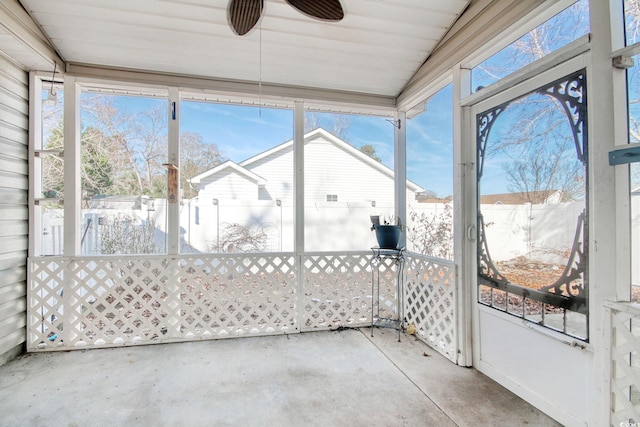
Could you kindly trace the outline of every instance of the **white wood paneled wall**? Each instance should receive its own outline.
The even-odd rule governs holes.
[[[28,74],[0,55],[0,283],[0,365],[21,353],[25,338],[26,310],[26,266],[28,242],[28,84]]]

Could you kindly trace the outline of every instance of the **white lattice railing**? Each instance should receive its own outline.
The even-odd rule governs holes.
[[[303,269],[302,278],[304,294],[303,306],[305,314],[305,319],[302,327],[304,331],[330,329],[342,326],[356,327],[370,325],[371,321],[371,281],[370,252],[349,252],[347,253],[324,253],[306,254],[303,259]]]
[[[286,333],[370,325],[372,300],[371,251],[337,253],[312,253],[299,257],[288,253],[107,257],[44,257],[29,259],[28,316],[28,347],[30,351],[86,348]],[[447,356],[455,353],[454,279],[455,269],[452,263],[408,253],[406,260],[405,313],[409,322],[416,324],[418,336]],[[386,317],[396,317],[396,265],[390,261],[379,266],[380,276],[380,314]]]
[[[640,305],[631,303],[606,302],[605,307],[610,313],[611,331],[611,426],[625,425],[638,425],[640,421]]]
[[[455,312],[456,302],[456,268],[453,262],[410,253],[406,260],[405,271],[405,315],[408,324],[413,324],[416,328],[416,335],[451,361],[457,364],[457,356],[458,350],[456,333],[457,317]]]

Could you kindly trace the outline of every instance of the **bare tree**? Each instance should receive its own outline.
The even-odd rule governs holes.
[[[216,243],[208,245],[213,252],[226,252],[230,253],[239,252],[260,252],[265,250],[267,239],[267,234],[259,227],[246,226],[236,223],[224,225],[219,239]]]
[[[453,259],[453,212],[451,204],[445,204],[442,212],[438,213],[428,213],[424,212],[418,213],[412,209],[409,214],[410,220],[412,225],[407,229],[407,238],[411,242],[413,251],[429,256],[447,259]]]
[[[111,97],[95,96],[83,100],[83,111],[90,117],[89,121],[105,135],[110,138],[110,143],[116,154],[111,158],[116,174],[114,178],[115,185],[125,191],[129,190],[136,194],[144,194],[145,185],[139,162],[138,147],[131,141],[135,141],[136,118],[132,115],[120,113],[114,104]]]
[[[166,197],[166,168],[162,165],[167,163],[168,138],[167,133],[167,117],[164,105],[153,109],[130,113],[117,109],[112,97],[96,96],[83,100],[83,109],[90,118],[91,125],[99,130],[104,137],[104,146],[108,146],[108,153],[113,173],[113,181],[112,194],[145,194],[156,197]],[[222,157],[216,145],[205,142],[200,134],[187,132],[181,135],[180,147],[181,167],[181,185],[187,198],[195,196],[195,192],[187,185],[187,179],[220,163]]]
[[[216,144],[206,143],[201,135],[197,133],[186,132],[181,135],[180,142],[180,168],[181,186],[183,190],[183,198],[192,198],[197,196],[197,192],[192,188],[188,181],[196,175],[214,167],[223,161],[223,157]]]
[[[509,123],[502,132],[498,132],[491,142],[491,149],[486,157],[506,156],[509,160],[503,160],[502,167],[505,173],[509,191],[525,194],[530,203],[543,203],[556,191],[560,193],[562,202],[584,198],[585,169],[578,157],[567,117],[557,101],[546,95],[534,94],[512,103],[504,114],[503,120]]]
[[[322,127],[333,135],[347,142],[348,137],[347,132],[351,124],[349,116],[344,114],[321,114],[314,112],[305,112],[305,122],[304,129],[305,133],[313,130]],[[325,122],[326,127],[323,127],[323,122]]]
[[[101,254],[149,254],[158,253],[162,251],[155,243],[156,224],[153,220],[141,221],[132,215],[124,214],[109,214],[102,217],[99,225],[100,243]]]

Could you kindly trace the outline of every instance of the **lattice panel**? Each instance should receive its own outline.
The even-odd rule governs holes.
[[[253,334],[285,333],[297,330],[296,291],[297,278],[295,257],[291,255],[248,256],[244,255],[175,257],[77,258],[41,258],[30,260],[29,301],[29,350],[58,350],[102,346],[111,346],[212,338]]]
[[[405,272],[406,276],[405,289],[405,315],[407,324],[413,324],[416,328],[416,335],[424,341],[456,364],[457,358],[456,320],[455,313],[455,265],[451,262],[426,257],[415,254],[409,254],[406,258]]]
[[[303,330],[333,329],[342,326],[365,326],[371,324],[371,280],[370,253],[351,253],[349,254],[315,254],[304,257],[303,276],[304,306],[304,319]]]
[[[175,269],[168,258],[128,258],[126,259],[77,260],[72,263],[74,281],[68,302],[70,312],[67,318],[70,328],[64,335],[71,345],[96,345],[134,343],[158,340],[177,339],[179,335],[175,327],[178,316],[177,290],[175,286]]]
[[[62,319],[64,311],[63,306],[63,287],[67,274],[66,261],[60,258],[45,258],[36,263],[32,261],[29,265],[28,308],[28,331],[27,344],[30,349],[57,348],[64,344],[61,338],[62,332],[64,328]]]
[[[297,276],[295,257],[291,255],[274,256],[268,255],[245,255],[241,258],[234,256],[199,257],[183,258],[180,263],[180,331],[188,339],[198,338],[221,337],[232,335],[269,334],[293,332],[300,330],[297,324],[296,283]]]
[[[612,379],[611,383],[612,395],[612,413],[611,425],[637,425],[640,421],[640,311],[636,308],[625,311],[612,310]]]
[[[126,345],[262,334],[276,334],[351,326],[369,326],[373,307],[380,303],[380,317],[397,318],[397,281],[398,266],[393,259],[383,259],[375,271],[380,273],[380,292],[372,292],[371,253],[311,254],[302,257],[302,273],[298,272],[299,258],[291,254],[231,255],[214,255],[162,257],[129,256],[125,258],[30,258],[29,275],[28,350],[33,351]],[[416,324],[418,336],[455,361],[456,348],[454,307],[455,269],[454,264],[406,254],[405,315],[408,322]],[[297,290],[301,281],[302,291]]]

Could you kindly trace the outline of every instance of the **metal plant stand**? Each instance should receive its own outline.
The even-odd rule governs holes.
[[[373,336],[373,327],[390,328],[398,330],[398,341],[400,341],[400,335],[404,327],[404,270],[404,248],[400,249],[385,249],[377,247],[372,248],[373,255],[370,262],[372,275],[372,300],[371,323],[371,336]],[[397,310],[396,308],[397,319],[386,317],[384,318],[380,317],[380,266],[387,259],[391,259],[394,263],[396,267],[396,294]]]

